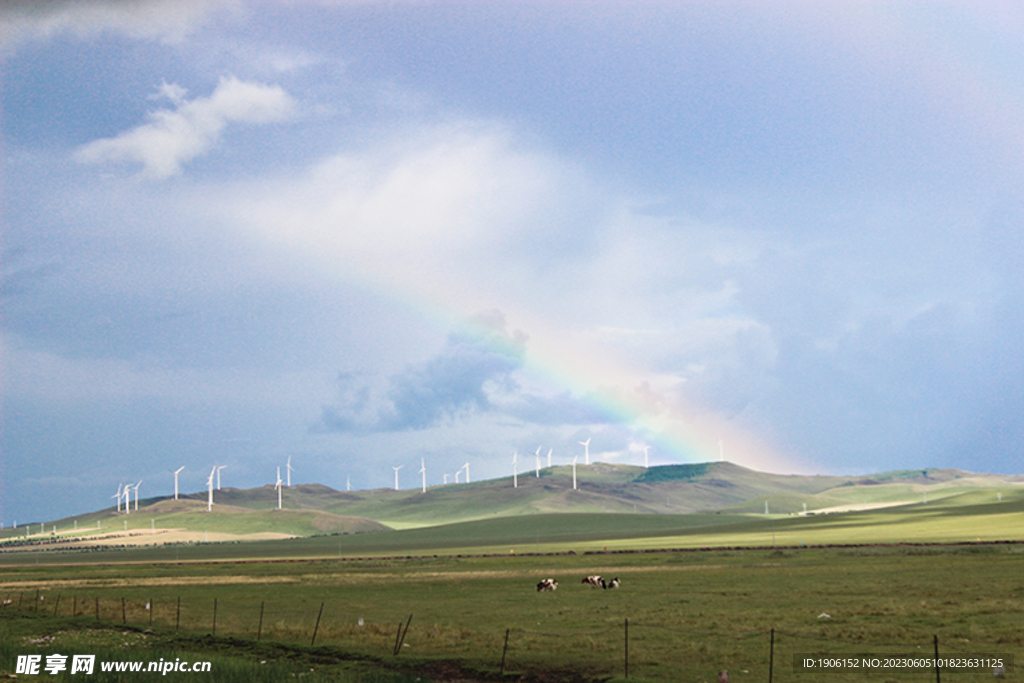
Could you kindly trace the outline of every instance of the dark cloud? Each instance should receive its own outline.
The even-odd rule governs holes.
[[[318,429],[337,432],[370,433],[425,429],[476,413],[485,413],[494,410],[489,393],[513,391],[516,383],[509,375],[521,366],[526,336],[520,332],[508,333],[501,312],[491,312],[475,317],[464,331],[451,334],[438,355],[426,361],[408,366],[404,372],[382,380],[369,376],[341,372],[337,378],[338,396],[336,403],[323,407]]]

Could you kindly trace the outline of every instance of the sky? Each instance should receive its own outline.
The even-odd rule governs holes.
[[[777,473],[854,474],[936,466],[1020,475],[1024,417],[1024,42],[1024,9],[1012,2],[722,1],[169,0],[13,1],[0,5],[0,383],[0,523],[50,520],[111,505],[120,485],[140,482],[140,497],[172,494],[176,468],[184,491],[203,491],[212,466],[221,466],[224,487],[266,486],[291,457],[293,482],[370,489],[399,486],[442,485],[468,463],[473,480],[498,477],[546,463],[592,460],[655,465],[719,460]]]

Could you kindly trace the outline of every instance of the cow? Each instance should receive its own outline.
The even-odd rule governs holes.
[[[605,585],[603,587],[610,589],[618,588],[621,583],[619,578],[615,577]]]
[[[548,578],[543,580],[537,584],[536,588],[538,592],[547,591],[553,591],[557,590],[558,585],[556,580],[552,578]]]
[[[604,582],[601,576],[597,575],[586,576],[580,583],[588,585],[593,588],[604,587],[603,584]]]

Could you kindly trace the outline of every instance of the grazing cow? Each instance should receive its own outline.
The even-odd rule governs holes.
[[[605,585],[603,582],[603,587],[610,589],[618,588],[620,585],[620,580],[617,576],[616,578],[614,578]]]
[[[603,581],[602,577],[598,575],[592,575],[584,578],[581,583],[588,585],[593,588],[602,587]]]
[[[547,591],[553,591],[557,590],[558,585],[556,580],[552,578],[548,578],[543,580],[537,584],[536,588],[538,592]]]

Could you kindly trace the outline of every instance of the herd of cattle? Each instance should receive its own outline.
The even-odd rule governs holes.
[[[592,588],[612,589],[620,587],[621,582],[617,576],[609,581],[598,575],[592,575],[584,578],[580,583],[588,585]],[[539,582],[536,587],[537,592],[550,591],[555,591],[558,587],[558,582],[552,578],[548,578]]]

